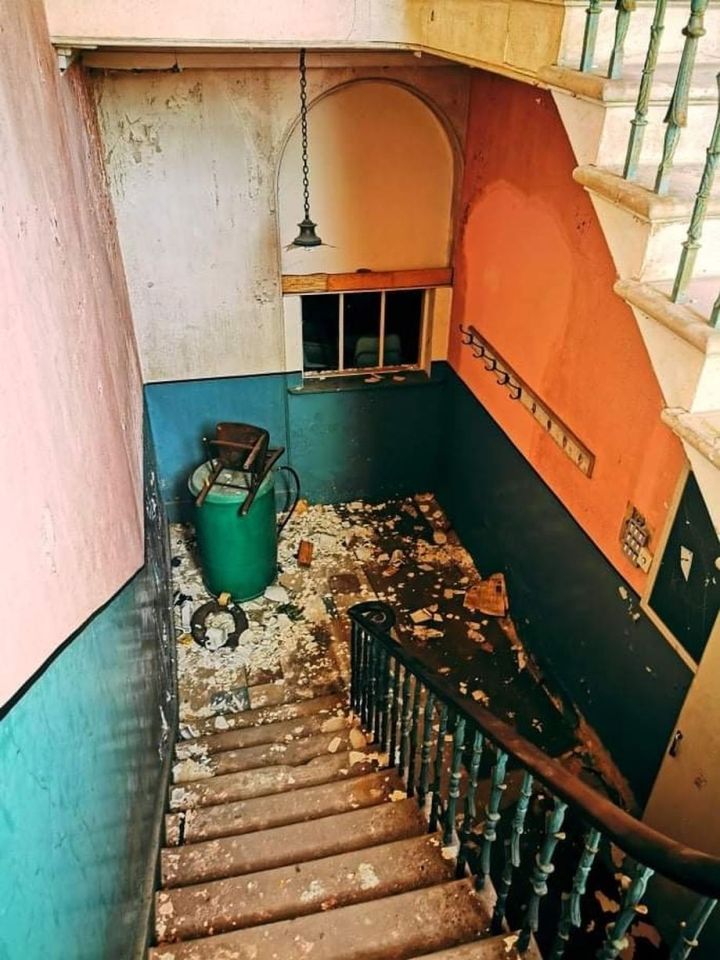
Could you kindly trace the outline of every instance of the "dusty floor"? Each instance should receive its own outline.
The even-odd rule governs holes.
[[[347,607],[364,599],[383,599],[395,609],[401,643],[415,645],[425,660],[457,682],[460,691],[480,700],[534,742],[594,784],[615,792],[605,773],[612,767],[574,714],[549,689],[517,635],[512,619],[512,596],[508,617],[486,617],[468,608],[465,597],[481,580],[467,551],[462,547],[431,495],[423,495],[375,505],[357,502],[335,506],[302,504],[279,541],[278,579],[260,598],[242,605],[250,624],[234,650],[223,647],[212,651],[199,646],[189,634],[191,612],[210,598],[202,583],[191,526],[174,525],[171,530],[177,638],[181,736],[190,737],[227,727],[226,715],[247,708],[283,702],[285,688],[308,692],[335,688],[347,664]],[[569,959],[594,955],[605,928],[619,908],[618,873],[599,871],[586,938],[567,954]],[[625,960],[658,955],[654,947],[655,929],[639,925],[622,956]],[[578,823],[556,865],[564,886],[569,888],[582,832]],[[541,831],[548,799],[536,794],[528,826],[528,839]],[[299,566],[296,556],[301,540],[313,543],[313,558],[310,567]],[[202,758],[187,762],[198,763],[197,777],[203,777]]]

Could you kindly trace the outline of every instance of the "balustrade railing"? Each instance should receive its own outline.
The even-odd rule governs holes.
[[[574,933],[583,923],[583,905],[591,892],[591,872],[604,844],[613,843],[625,854],[628,875],[621,909],[607,930],[597,960],[612,960],[624,950],[628,929],[641,912],[647,885],[656,873],[698,895],[688,922],[680,927],[670,953],[671,960],[685,960],[692,953],[720,895],[720,859],[686,847],[647,826],[598,793],[429,666],[393,636],[394,613],[386,603],[368,602],[351,607],[351,707],[388,761],[402,776],[409,797],[416,797],[427,813],[429,832],[438,832],[442,843],[456,859],[458,876],[472,875],[478,890],[494,885],[497,896],[491,930],[518,929],[517,952],[524,955],[539,932],[548,945],[548,960],[561,960]],[[553,882],[556,847],[565,840],[564,823],[571,813],[573,822],[584,824],[583,841],[569,890],[557,889]],[[525,831],[528,810],[537,789],[550,799],[543,835],[535,847]],[[521,884],[523,916],[509,916],[510,893]],[[508,768],[520,769],[522,778],[518,794],[508,799]],[[559,916],[552,931],[541,929],[546,916]],[[558,910],[544,911],[543,903],[555,899]],[[480,771],[488,768],[490,780],[481,783]],[[498,840],[504,837],[504,857],[499,855]]]
[[[654,179],[653,189],[659,196],[670,193],[676,153],[682,134],[688,124],[693,78],[701,39],[706,34],[705,19],[710,0],[688,0],[688,20],[682,30],[684,42],[677,66],[672,94],[664,119],[666,125],[661,156]],[[708,130],[709,142],[686,239],[678,253],[679,260],[671,295],[673,302],[682,302],[687,298],[688,288],[693,277],[704,224],[707,215],[720,149],[720,74],[718,74],[718,112],[713,131]],[[653,83],[661,53],[661,43],[666,30],[667,0],[656,0],[630,131],[622,176],[631,181],[638,178],[645,135],[649,122]],[[607,75],[611,80],[624,77],[625,46],[637,0],[618,0],[615,4],[615,27],[613,45],[609,55]],[[600,18],[606,6],[599,0],[589,0],[586,15],[585,30],[579,68],[585,73],[594,69]],[[710,313],[709,322],[714,326],[720,322],[720,294]],[[720,255],[717,268],[720,274]]]

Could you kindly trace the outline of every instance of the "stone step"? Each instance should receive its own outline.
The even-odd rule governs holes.
[[[170,791],[170,811],[188,810],[198,807],[206,807],[277,794],[289,790],[299,789],[349,777],[354,777],[373,772],[377,766],[377,761],[359,751],[328,753],[314,758],[299,766],[283,765],[217,776],[187,784],[174,785]]]
[[[230,750],[200,759],[181,760],[173,766],[173,779],[175,783],[191,783],[214,777],[278,766],[298,766],[323,755],[365,749],[366,741],[361,731],[356,728],[350,729],[346,726],[342,731],[322,733],[288,743],[284,742],[268,743],[237,750]]]
[[[197,732],[192,735],[194,739],[220,732],[253,728],[258,726],[320,714],[329,716],[346,706],[344,698],[338,693],[332,692],[325,695],[293,700],[279,705],[260,707],[240,712],[220,714],[196,719],[186,726]],[[192,742],[188,740],[179,742]]]
[[[403,960],[477,939],[489,924],[490,912],[487,902],[474,892],[471,881],[461,880],[320,913],[178,944],[165,944],[149,950],[149,960],[289,960],[376,960]]]
[[[507,933],[445,950],[422,955],[422,960],[521,960],[520,956],[514,948],[517,936],[515,933]],[[536,944],[532,940],[530,946],[522,956],[522,960],[543,960]]]
[[[410,890],[450,881],[454,873],[454,861],[442,857],[440,836],[428,834],[298,864],[208,883],[159,892],[156,896],[156,937],[159,942],[185,940],[278,921],[398,894]]]
[[[274,795],[166,815],[166,844],[178,845],[183,837],[184,843],[192,843],[229,836],[245,834],[298,822],[304,822],[378,804],[388,800],[394,791],[404,791],[399,777],[393,770],[335,781],[303,789],[297,789]]]
[[[565,14],[559,61],[567,66],[576,68],[579,64],[585,30],[587,5],[586,0],[566,0],[564,6]],[[632,14],[625,44],[625,55],[628,62],[644,58],[649,40],[649,33],[655,9],[654,0],[639,0]],[[666,6],[665,25],[660,46],[660,60],[666,60],[668,56],[677,59],[682,50],[685,38],[682,32],[688,21],[689,5],[685,0],[670,1]],[[604,4],[599,18],[596,49],[596,66],[607,67],[614,40],[616,13],[614,5]],[[720,7],[710,4],[705,15],[706,35],[700,40],[700,51],[703,56],[720,54]]]
[[[161,853],[161,882],[163,887],[176,887],[255,872],[360,849],[424,833],[427,829],[425,821],[414,800],[405,800],[348,812],[308,822],[298,823],[259,832],[164,849]]]
[[[306,699],[314,699],[339,693],[337,682],[330,682],[312,687],[283,680],[273,682],[255,685],[246,688],[249,699],[249,710],[271,707],[276,707]],[[180,719],[181,725],[193,728],[202,718],[207,719],[219,715],[226,715],[220,703],[228,701],[213,674],[203,678],[194,678],[191,687],[186,691],[180,691],[181,704]],[[248,712],[239,709],[238,713]]]
[[[586,73],[557,66],[546,67],[539,70],[539,77],[551,88],[579,165],[594,164],[603,167],[611,167],[624,162],[642,67],[632,64],[626,71],[623,80],[612,81],[598,73]],[[715,78],[720,62],[698,62],[693,75],[687,125],[682,131],[674,158],[676,164],[698,164],[703,162],[717,112],[717,87]],[[657,164],[662,156],[666,127],[664,121],[677,69],[677,63],[662,63],[658,67],[648,114],[641,156],[642,164]]]
[[[651,189],[656,168],[640,167],[638,181],[629,182],[622,177],[620,171],[587,165],[574,169],[573,178],[588,190],[606,235],[618,274],[625,278],[641,279],[645,282],[673,279],[676,274],[703,168],[695,165],[679,165],[673,169],[670,192],[665,196],[659,196]],[[694,274],[697,278],[717,271],[717,250],[720,245],[720,183],[709,198],[701,242],[695,259]]]
[[[178,760],[202,758],[222,752],[243,749],[260,745],[289,742],[316,734],[342,730],[350,724],[349,718],[343,712],[327,715],[323,712],[264,724],[254,727],[230,730],[187,740],[181,740],[176,743],[175,754]]]

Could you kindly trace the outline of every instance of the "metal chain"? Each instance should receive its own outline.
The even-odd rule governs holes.
[[[307,105],[307,95],[306,90],[307,86],[305,58],[305,49],[300,50],[300,91],[301,113],[302,155],[302,159],[304,210],[304,216],[307,222],[310,218],[309,183],[308,148]]]

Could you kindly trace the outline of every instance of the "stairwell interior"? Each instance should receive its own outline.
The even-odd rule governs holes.
[[[5,52],[0,70],[5,311],[3,365],[3,669],[0,673],[0,957],[70,959],[459,957],[714,957],[717,953],[720,831],[715,810],[720,766],[715,658],[719,650],[720,248],[718,191],[720,11],[712,1],[331,2],[230,9],[224,4],[0,0]],[[287,598],[248,603],[247,662],[194,645],[185,618],[207,596],[192,557],[193,498],[187,479],[206,455],[202,441],[222,420],[262,424],[301,478],[304,505],[281,539],[278,588]],[[509,591],[509,615],[494,621],[463,603],[472,586],[500,572]],[[323,244],[306,250],[291,244],[309,202]],[[302,143],[299,52],[305,50],[308,140]],[[297,566],[297,539],[315,544],[310,574]]]

